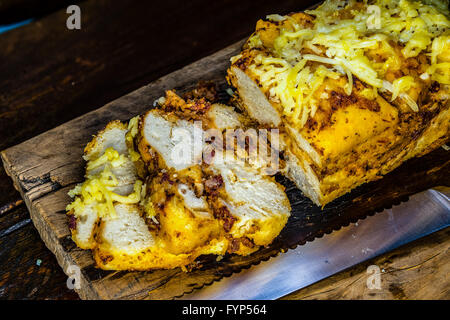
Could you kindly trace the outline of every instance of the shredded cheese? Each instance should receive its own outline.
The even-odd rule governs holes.
[[[134,146],[134,139],[135,137],[138,133],[138,128],[140,116],[137,116],[130,119],[128,126],[128,130],[125,136],[125,137],[127,144],[129,154],[132,161],[138,161],[141,157],[139,153],[135,151]]]
[[[104,154],[95,160],[92,160],[88,162],[87,167],[87,171],[90,171],[103,165],[109,162],[112,167],[118,167],[124,164],[127,160],[125,155],[119,155],[119,153],[111,147],[105,150]]]
[[[391,101],[394,101],[399,95],[399,94],[403,92],[403,93],[407,92],[410,88],[414,86],[415,84],[414,78],[411,76],[404,76],[393,81],[392,85],[393,89]]]
[[[432,65],[427,69],[427,73],[431,75],[432,79],[441,83],[448,85],[450,85],[450,62],[442,62],[444,63],[439,63]]]
[[[117,167],[123,164],[123,161],[127,161],[117,151],[110,147],[105,152],[102,156],[95,160],[89,161],[87,166],[88,170],[94,169],[104,164],[103,170],[99,173],[88,175],[83,183],[78,185],[67,193],[71,197],[76,199],[66,207],[66,211],[72,211],[76,217],[83,216],[86,206],[92,206],[97,212],[100,217],[116,217],[116,212],[114,206],[114,202],[129,204],[138,203],[141,198],[141,193],[142,183],[139,179],[135,182],[133,192],[127,196],[123,196],[113,192],[114,188],[118,186],[118,180],[112,172],[111,168]]]

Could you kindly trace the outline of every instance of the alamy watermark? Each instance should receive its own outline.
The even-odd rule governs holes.
[[[367,8],[367,13],[371,15],[366,19],[367,28],[370,30],[375,29],[380,29],[381,27],[381,10],[379,6],[375,5],[369,5]]]
[[[66,274],[69,275],[68,280],[67,278],[66,284],[68,289],[72,290],[76,289],[77,290],[81,289],[81,272],[80,268],[76,265],[69,265],[67,269],[66,270]]]
[[[381,290],[381,272],[380,268],[376,265],[370,265],[367,269],[367,274],[369,274],[369,275],[366,281],[367,288],[371,290]]]
[[[67,29],[72,30],[80,30],[81,28],[81,10],[79,6],[77,5],[71,5],[67,7],[66,12],[66,13],[71,15],[66,19],[66,25]]]

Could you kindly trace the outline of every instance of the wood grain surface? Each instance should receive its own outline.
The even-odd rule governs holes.
[[[419,159],[412,159],[380,180],[360,187],[322,208],[315,206],[291,183],[283,181],[292,206],[292,214],[285,228],[272,244],[247,257],[232,255],[226,257],[219,262],[212,256],[200,260],[201,268],[186,273],[180,269],[145,272],[107,272],[96,269],[90,251],[78,249],[71,240],[65,208],[70,201],[67,191],[83,180],[84,162],[81,157],[85,144],[112,119],[126,120],[149,109],[155,100],[168,89],[174,88],[182,93],[193,89],[199,81],[213,80],[223,92],[226,88],[225,77],[230,57],[240,52],[243,40],[218,52],[159,79],[100,108],[6,150],[1,153],[5,169],[20,192],[30,212],[34,224],[48,248],[56,255],[58,262],[66,273],[70,265],[81,269],[81,288],[76,290],[83,299],[172,299],[217,280],[275,256],[281,252],[313,240],[383,209],[406,200],[409,195],[437,185],[450,185],[450,155],[441,148]]]
[[[0,149],[8,147],[100,106],[189,62],[215,51],[249,34],[258,18],[272,12],[286,12],[302,9],[312,3],[263,1],[256,9],[251,1],[228,1],[206,5],[206,1],[194,1],[185,7],[168,0],[160,7],[144,2],[123,1],[119,4],[111,1],[90,1],[81,3],[84,27],[78,34],[69,32],[65,28],[65,10],[61,10],[19,29],[1,35],[0,57],[9,62],[0,66]],[[74,292],[66,288],[66,277],[59,268],[56,260],[39,239],[18,193],[14,191],[4,171],[0,168],[0,270],[0,298],[49,299],[72,299],[77,297]],[[26,192],[42,206],[45,193],[73,183],[73,179],[62,174],[61,168],[51,168],[52,176],[40,176],[38,180],[26,180]],[[427,289],[417,288],[422,294],[412,295],[412,291],[406,290],[404,297],[427,297]],[[89,267],[86,271],[91,280],[105,275]],[[437,275],[446,275],[444,266],[434,265],[433,272]],[[416,274],[407,273],[408,279],[421,278],[420,269]],[[31,189],[42,182],[45,187],[38,190]],[[101,124],[91,122],[93,132]],[[444,242],[449,241],[448,234],[443,234]],[[126,119],[126,115],[120,112],[119,118]],[[76,159],[71,165],[80,166]],[[171,18],[166,15],[161,13],[171,12]],[[40,167],[45,167],[45,156]],[[70,247],[70,240],[63,244]],[[78,141],[78,147],[86,141]],[[163,47],[154,45],[163,42]],[[33,145],[31,150],[40,149]],[[3,11],[0,5],[0,18]]]

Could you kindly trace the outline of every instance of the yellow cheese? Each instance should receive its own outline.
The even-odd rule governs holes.
[[[127,160],[125,155],[121,155],[111,147],[106,149],[104,154],[95,160],[89,161],[87,165],[88,171],[104,164],[103,171],[92,175],[88,175],[83,183],[78,185],[67,193],[75,200],[66,207],[67,212],[73,210],[74,215],[78,217],[83,214],[86,205],[93,205],[100,217],[110,216],[114,217],[116,214],[114,206],[114,202],[129,204],[138,203],[141,198],[141,193],[142,183],[139,179],[135,182],[133,192],[127,196],[123,196],[113,192],[114,188],[118,186],[118,180],[112,172],[110,168],[120,166]]]
[[[132,147],[134,144],[134,139],[138,132],[138,130],[139,116],[137,116],[130,119],[128,126],[128,130],[125,136],[127,142],[128,150],[130,157],[132,161],[138,161],[141,157],[139,153],[135,151]]]

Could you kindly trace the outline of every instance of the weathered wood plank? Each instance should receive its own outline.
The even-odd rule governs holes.
[[[288,295],[283,298],[291,300],[306,299],[366,299],[370,300],[387,299],[441,299],[446,300],[450,299],[450,227],[413,242],[374,259],[365,262],[355,267],[332,276],[317,283]],[[368,289],[367,284],[368,275],[367,268],[371,265],[377,265],[381,270],[381,289]]]
[[[219,52],[164,77],[100,108],[16,146],[3,151],[1,155],[6,169],[24,198],[34,223],[46,245],[55,255],[64,271],[71,265],[78,265],[82,269],[80,297],[88,299],[166,299],[176,297],[231,273],[278,254],[281,249],[290,248],[366,216],[402,200],[410,194],[438,184],[449,184],[450,158],[442,148],[420,159],[414,159],[376,183],[361,187],[322,210],[314,206],[294,188],[288,193],[293,207],[293,214],[287,226],[273,244],[248,257],[231,256],[219,262],[206,258],[202,261],[203,267],[186,274],[179,269],[148,272],[106,272],[94,269],[90,252],[78,249],[71,242],[64,209],[69,200],[67,190],[82,179],[84,162],[80,158],[86,141],[109,121],[115,119],[125,120],[146,110],[166,89],[177,88],[182,91],[191,89],[200,80],[212,80],[225,87],[224,76],[230,56],[238,52],[243,42],[239,42]],[[402,187],[395,183],[401,177]]]

